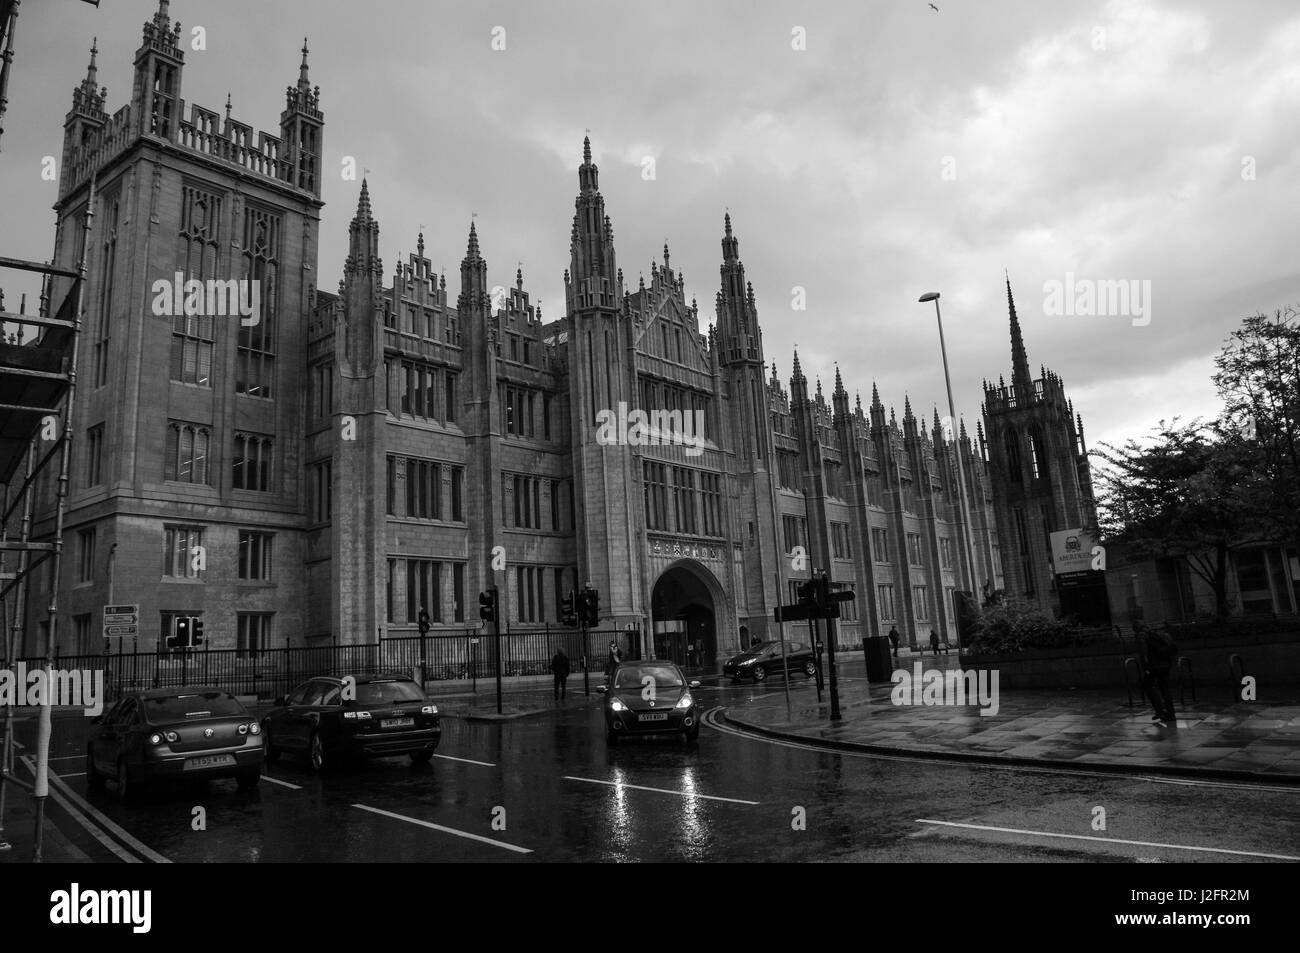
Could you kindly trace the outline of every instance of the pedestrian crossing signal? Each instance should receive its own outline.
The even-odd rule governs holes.
[[[188,648],[191,643],[191,617],[177,617],[174,622],[174,634],[166,638],[167,648],[178,649]]]
[[[191,645],[197,648],[203,644],[204,623],[202,619],[196,617],[192,619],[191,630]]]
[[[499,622],[498,603],[498,591],[494,588],[479,594],[479,612],[481,621],[495,623]]]

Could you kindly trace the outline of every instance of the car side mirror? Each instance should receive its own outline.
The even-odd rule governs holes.
[[[607,686],[597,686],[596,690],[598,694],[606,694],[608,690]]]
[[[689,682],[689,687],[693,689],[701,687],[701,682],[698,680],[693,680]]]

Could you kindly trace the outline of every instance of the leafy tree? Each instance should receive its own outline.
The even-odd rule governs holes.
[[[1169,423],[1161,421],[1148,445],[1130,439],[1122,448],[1107,444],[1093,452],[1109,466],[1099,469],[1101,527],[1105,537],[1121,541],[1138,557],[1181,560],[1213,589],[1217,615],[1227,615],[1228,553],[1245,545],[1269,538],[1259,507],[1259,449],[1239,432],[1197,421],[1180,425],[1177,419]]]
[[[1240,328],[1233,332],[1216,360],[1217,372],[1213,377],[1225,406],[1222,429],[1257,449],[1258,494],[1255,498],[1261,521],[1272,528],[1274,539],[1286,540],[1300,548],[1300,312],[1295,306],[1276,311],[1272,319],[1261,313],[1244,319]]]

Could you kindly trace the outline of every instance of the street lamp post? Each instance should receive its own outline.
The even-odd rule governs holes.
[[[935,305],[948,401],[959,484],[959,492],[958,497],[962,527],[963,542],[968,562],[972,600],[978,588],[969,510],[963,458],[957,428],[957,421],[939,303],[940,292],[932,292],[921,295],[919,303],[933,301]],[[960,650],[960,629],[959,631],[959,652]],[[955,604],[953,608],[954,613],[957,608]]]

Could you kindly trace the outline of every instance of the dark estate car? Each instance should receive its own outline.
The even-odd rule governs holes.
[[[750,650],[727,659],[723,667],[723,675],[734,680],[751,677],[757,682],[762,682],[770,675],[780,675],[783,671],[781,641],[765,642]],[[812,647],[802,642],[786,641],[786,663],[791,674],[802,673],[811,678],[816,676],[816,664]]]
[[[108,712],[93,719],[86,749],[85,767],[88,787],[100,788],[108,778],[116,779],[119,799],[128,801],[140,786],[157,781],[236,777],[241,790],[259,784],[264,754],[259,723],[232,694],[214,687],[136,691],[124,696]]]
[[[608,743],[616,744],[620,736],[638,734],[683,733],[688,740],[695,740],[699,734],[699,719],[691,689],[700,687],[699,681],[687,682],[680,669],[672,661],[646,660],[622,663],[614,669],[609,686],[599,686],[596,691],[606,695],[604,707]]]
[[[287,750],[306,757],[314,771],[339,760],[371,755],[387,756],[408,754],[413,763],[428,763],[442,737],[437,707],[429,701],[421,686],[409,677],[398,675],[357,675],[353,676],[314,678],[274,702],[276,706],[262,721],[268,763]]]

